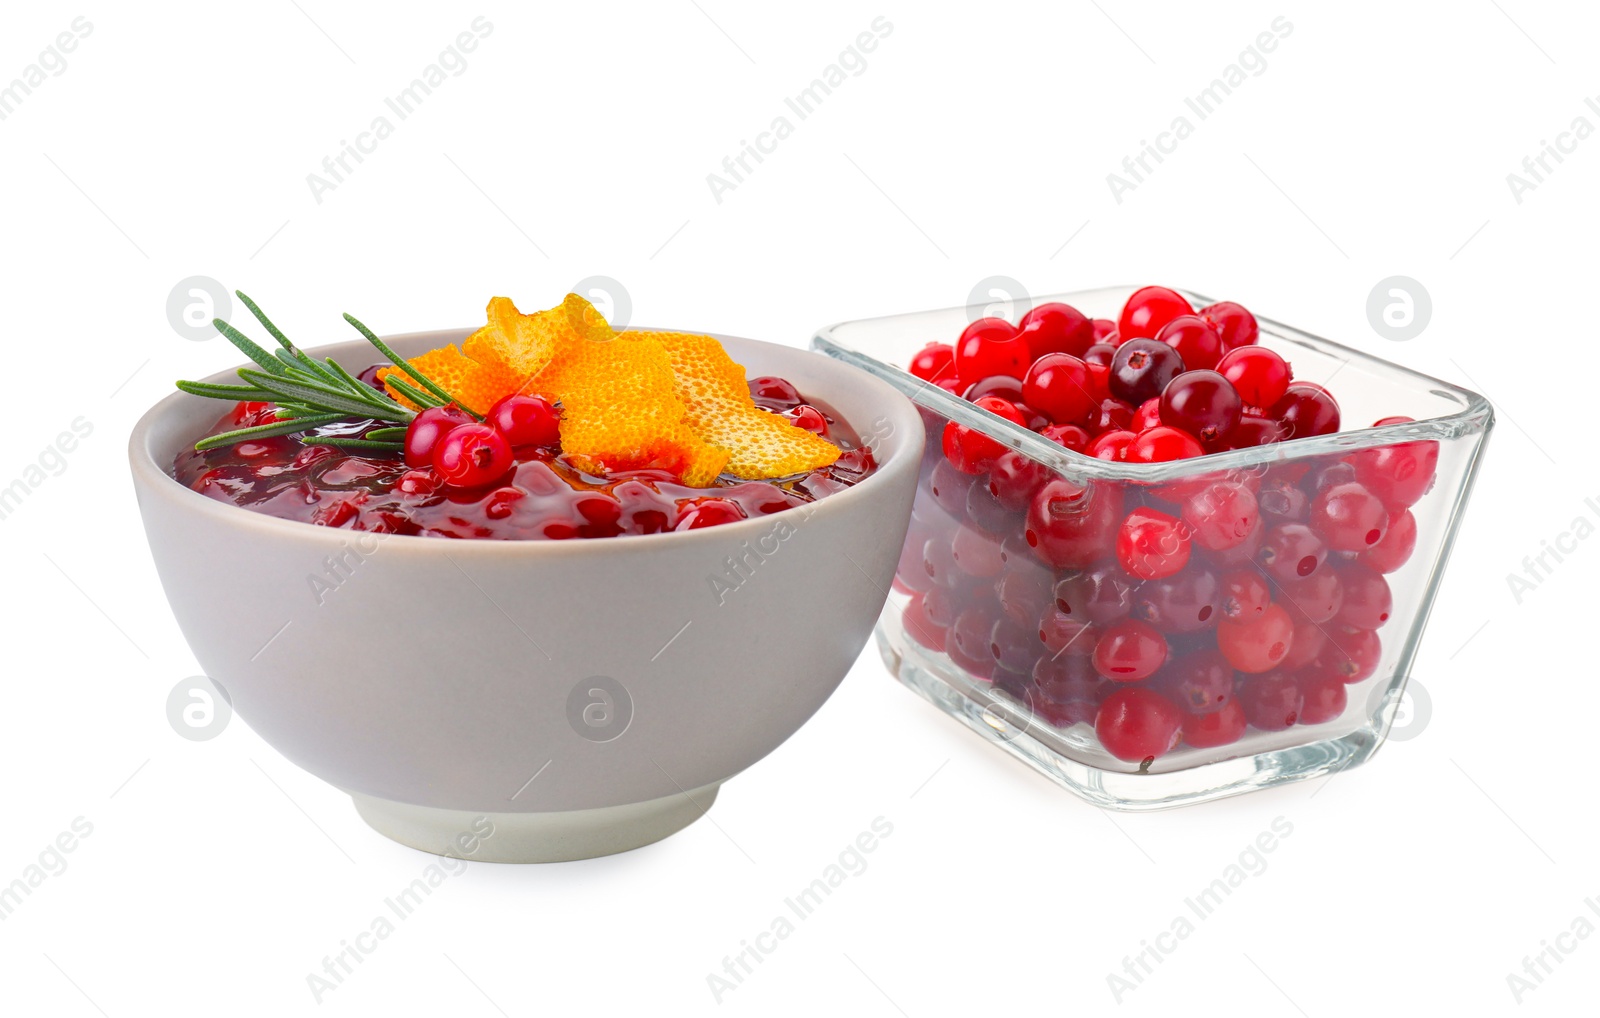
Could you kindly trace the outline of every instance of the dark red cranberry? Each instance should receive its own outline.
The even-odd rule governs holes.
[[[1309,670],[1339,675],[1344,683],[1351,684],[1365,680],[1375,673],[1381,660],[1382,652],[1381,641],[1377,633],[1371,630],[1335,625],[1327,629],[1327,643],[1309,666]]]
[[[974,476],[959,469],[950,459],[941,457],[936,463],[929,477],[928,489],[936,505],[949,515],[958,518],[965,513],[969,488],[974,484]]]
[[[1220,616],[1220,587],[1214,572],[1192,565],[1173,576],[1142,582],[1134,593],[1133,615],[1166,633],[1187,634],[1201,631],[1217,624]]]
[[[1228,437],[1227,446],[1231,449],[1251,448],[1283,441],[1286,437],[1286,431],[1279,422],[1271,418],[1247,414],[1243,414]]]
[[[1133,607],[1135,582],[1114,565],[1100,564],[1060,579],[1054,587],[1054,598],[1057,609],[1064,614],[1102,625],[1108,625],[1127,617]]]
[[[1144,622],[1130,618],[1117,623],[1102,632],[1093,652],[1093,664],[1101,675],[1118,682],[1140,681],[1154,674],[1166,660],[1168,649],[1164,638],[1154,627]]]
[[[1263,731],[1279,731],[1289,728],[1298,722],[1303,704],[1303,695],[1293,677],[1281,671],[1246,676],[1241,682],[1237,692],[1238,699],[1249,722]]]
[[[1222,443],[1239,421],[1243,404],[1233,386],[1219,372],[1208,370],[1189,370],[1175,377],[1165,388],[1160,396],[1159,411],[1162,423],[1182,430],[1200,439],[1203,444],[1215,447]]]
[[[1347,705],[1348,694],[1345,683],[1336,675],[1314,675],[1297,680],[1302,696],[1302,702],[1298,724],[1319,724],[1334,720],[1342,715]]]
[[[1038,636],[1046,650],[1051,656],[1074,655],[1089,657],[1097,644],[1102,628],[1083,619],[1065,615],[1050,604],[1040,615]]]
[[[1109,387],[1112,395],[1131,405],[1137,406],[1150,399],[1157,398],[1172,379],[1185,370],[1185,363],[1177,350],[1156,339],[1131,339],[1118,347],[1110,365]]]
[[[1307,438],[1337,432],[1340,426],[1340,411],[1337,403],[1327,391],[1319,386],[1303,382],[1294,382],[1289,385],[1284,396],[1268,409],[1268,415],[1280,422],[1291,439]]]
[[[1052,593],[1047,574],[1040,568],[1010,568],[1001,573],[994,586],[996,600],[1004,614],[1015,622],[1030,627],[1035,627],[1042,613],[1052,600]]]
[[[1327,546],[1310,528],[1302,524],[1281,524],[1268,529],[1257,557],[1263,568],[1278,581],[1285,582],[1309,576],[1323,564],[1327,556]]]
[[[1170,662],[1159,672],[1154,681],[1156,688],[1190,714],[1204,714],[1219,710],[1233,699],[1236,676],[1234,669],[1216,649],[1201,649],[1184,655]]]
[[[987,484],[980,480],[968,489],[964,513],[966,522],[981,530],[994,535],[1002,535],[1015,531],[1019,520],[1019,513],[1001,504],[991,492]]]

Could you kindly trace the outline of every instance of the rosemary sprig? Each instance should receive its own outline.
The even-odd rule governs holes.
[[[375,451],[400,451],[405,427],[417,414],[387,394],[359,380],[330,358],[320,364],[298,349],[246,293],[235,294],[281,348],[270,353],[221,318],[213,321],[214,327],[258,367],[238,369],[243,385],[179,380],[178,389],[202,397],[234,401],[275,401],[276,421],[207,437],[196,444],[198,452],[254,438],[295,434],[306,444],[324,444]],[[454,403],[480,421],[482,416],[426,377],[355,318],[344,315],[396,368],[385,381],[409,400],[424,408]],[[362,436],[305,434],[318,427],[342,421],[386,422],[397,426],[373,429]],[[416,386],[400,377],[402,371]]]

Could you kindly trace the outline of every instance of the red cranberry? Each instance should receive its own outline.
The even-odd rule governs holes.
[[[1177,745],[1180,735],[1183,713],[1176,705],[1154,691],[1137,686],[1115,690],[1102,703],[1095,719],[1096,734],[1102,746],[1112,755],[1124,761],[1147,763],[1163,755]]]
[[[1310,575],[1322,565],[1327,555],[1327,547],[1310,528],[1302,524],[1281,524],[1268,530],[1257,558],[1264,569],[1279,582],[1287,582]]]
[[[486,424],[469,423],[460,425],[447,432],[437,444],[433,453],[433,467],[447,483],[462,488],[474,488],[488,485],[506,474],[515,463],[510,445],[499,432]]]
[[[1352,565],[1342,570],[1341,579],[1344,591],[1343,600],[1335,617],[1339,622],[1360,629],[1375,630],[1387,621],[1392,611],[1392,596],[1388,583],[1381,574],[1359,565]]]
[[[950,588],[958,586],[964,582],[965,575],[959,568],[955,560],[952,541],[947,537],[940,535],[928,539],[923,546],[922,568],[926,574],[936,585]]]
[[[1438,442],[1429,440],[1403,443],[1358,451],[1349,457],[1355,469],[1357,479],[1392,509],[1408,508],[1416,503],[1429,489],[1434,481],[1439,453]]]
[[[1233,700],[1236,676],[1234,669],[1220,653],[1213,649],[1202,649],[1187,654],[1167,664],[1155,678],[1156,688],[1190,714],[1204,714],[1219,710]]]
[[[944,628],[933,625],[927,620],[925,612],[925,595],[914,592],[902,612],[902,625],[906,632],[921,645],[937,652],[944,652],[947,640],[947,633]]]
[[[1034,626],[1052,599],[1052,593],[1047,576],[1042,570],[1034,569],[1012,568],[1001,573],[994,586],[996,600],[1004,615],[1021,625]]]
[[[1199,441],[1187,432],[1166,425],[1159,425],[1139,433],[1127,447],[1125,458],[1128,462],[1143,462],[1147,463],[1164,462],[1196,457],[1204,454],[1204,450]]]
[[[1184,430],[1208,445],[1219,445],[1239,422],[1243,404],[1233,386],[1218,372],[1207,370],[1191,370],[1178,375],[1165,388],[1160,398],[1159,411],[1162,422],[1166,425]]]
[[[1217,647],[1237,670],[1249,673],[1265,672],[1279,665],[1287,654],[1293,637],[1294,623],[1286,611],[1279,605],[1272,604],[1254,621],[1240,623],[1227,621],[1219,622],[1217,628]]]
[[[1186,367],[1192,370],[1214,369],[1222,355],[1222,342],[1216,330],[1202,319],[1193,315],[1183,315],[1169,321],[1154,337],[1158,340],[1174,348],[1180,355]]]
[[[1281,602],[1297,622],[1306,621],[1316,624],[1327,622],[1337,614],[1343,602],[1343,585],[1336,570],[1330,568],[1316,570],[1308,577],[1282,582],[1279,587],[1282,593]]]
[[[1259,336],[1259,325],[1252,313],[1236,302],[1224,301],[1209,305],[1198,312],[1199,316],[1215,328],[1219,334],[1226,352],[1236,348],[1256,344]]]
[[[400,476],[395,484],[395,490],[404,494],[410,495],[423,496],[431,494],[440,486],[442,480],[430,469],[415,469],[407,471]]]
[[[1135,410],[1120,400],[1108,397],[1100,401],[1097,407],[1091,414],[1088,426],[1093,435],[1097,436],[1107,431],[1130,430]]]
[[[1156,336],[1164,326],[1177,317],[1193,314],[1193,308],[1185,298],[1169,288],[1158,286],[1146,286],[1135,291],[1126,301],[1117,322],[1117,332],[1124,344],[1135,338],[1150,338]]]
[[[1134,582],[1116,566],[1102,564],[1063,578],[1056,583],[1054,590],[1055,605],[1062,614],[1103,625],[1114,623],[1128,616],[1133,605]]]
[[[560,443],[559,413],[549,401],[540,396],[509,395],[497,402],[489,411],[486,421],[503,435],[514,449],[532,447],[555,447]]]
[[[1270,407],[1283,397],[1291,381],[1292,373],[1289,364],[1275,351],[1260,346],[1240,346],[1225,353],[1217,365],[1217,371],[1234,386],[1244,403],[1257,407]]]
[[[484,513],[487,518],[496,520],[508,518],[512,514],[515,503],[526,497],[526,493],[515,487],[502,487],[491,492],[484,502]]]
[[[1415,547],[1417,539],[1417,526],[1414,515],[1408,510],[1401,510],[1398,515],[1392,517],[1387,533],[1375,544],[1369,547],[1359,555],[1358,561],[1379,573],[1393,573],[1408,561]]]
[[[1227,446],[1231,449],[1253,448],[1258,446],[1271,444],[1286,440],[1286,431],[1280,423],[1272,418],[1256,416],[1247,413],[1240,416],[1240,420],[1228,437]]]
[[[1094,647],[1093,662],[1096,669],[1101,675],[1118,682],[1140,681],[1154,674],[1166,660],[1168,648],[1160,632],[1147,623],[1132,619],[1125,619],[1104,631]]]
[[[1268,409],[1268,415],[1280,422],[1286,430],[1288,438],[1303,438],[1338,432],[1340,425],[1340,411],[1337,403],[1325,389],[1306,382],[1294,382],[1289,385],[1284,395]]]
[[[1042,412],[1058,424],[1073,424],[1086,421],[1097,403],[1089,389],[1088,371],[1083,361],[1073,355],[1062,353],[1049,353],[1039,358],[1028,370],[1023,383],[1023,396],[1028,405]]]
[[[804,400],[794,385],[783,378],[776,376],[760,376],[749,381],[748,386],[753,398],[774,405],[780,405],[785,408],[802,403]],[[945,353],[944,364],[950,364],[949,347],[943,344],[929,344],[930,348],[936,346],[943,346]],[[915,375],[916,361],[913,360],[913,372]],[[929,375],[928,380],[935,376]]]
[[[1107,430],[1098,435],[1085,450],[1085,454],[1094,458],[1118,462],[1125,461],[1127,450],[1138,436],[1131,430]]]
[[[965,399],[974,403],[986,396],[994,396],[1014,404],[1023,403],[1023,388],[1020,380],[1008,375],[995,375],[977,381],[968,386],[962,394]]]
[[[1231,570],[1221,579],[1220,604],[1221,621],[1247,623],[1260,618],[1270,603],[1270,590],[1265,580],[1256,569],[1248,567]]]
[[[1149,399],[1157,398],[1172,379],[1185,370],[1185,364],[1179,352],[1172,347],[1155,339],[1131,339],[1118,347],[1110,365],[1109,389],[1112,395],[1131,405],[1138,405]]]
[[[990,491],[988,485],[981,482],[972,485],[968,490],[964,514],[967,523],[990,534],[1003,535],[1014,531],[1018,522],[1018,514],[1000,503]]]
[[[1135,592],[1134,615],[1167,633],[1176,634],[1196,633],[1215,625],[1219,617],[1219,583],[1213,571],[1192,565],[1174,576],[1142,582]]]
[[[1234,547],[1245,541],[1260,524],[1260,514],[1255,496],[1242,483],[1222,481],[1210,485],[1195,494],[1183,506],[1183,520],[1188,524],[1196,543],[1209,550],[1218,551]]]
[[[673,526],[673,530],[693,530],[736,522],[746,518],[744,513],[737,503],[723,498],[706,498],[696,500],[678,516]]]
[[[954,347],[954,361],[957,377],[964,387],[989,376],[1005,374],[1019,379],[1024,376],[1031,360],[1028,343],[1009,322],[997,318],[982,318],[968,325]]]
[[[1031,627],[1022,625],[1002,615],[995,623],[991,631],[991,652],[1000,668],[1008,672],[1025,673],[1031,671],[1041,654],[1041,644],[1037,634]]]
[[[1076,425],[1060,424],[1050,424],[1039,430],[1039,435],[1071,451],[1081,452],[1086,448],[1091,440],[1090,434],[1083,428]]]
[[[793,425],[825,438],[829,433],[828,423],[824,415],[814,407],[802,403],[782,413]]]
[[[1237,696],[1249,722],[1262,731],[1278,731],[1286,729],[1298,722],[1303,705],[1303,695],[1293,677],[1280,671],[1247,676],[1239,685]]]
[[[954,365],[954,349],[948,344],[931,342],[913,357],[909,370],[913,375],[926,381],[934,381]]]
[[[444,406],[427,408],[418,413],[408,425],[404,443],[404,460],[408,466],[419,468],[432,465],[434,454],[444,436],[459,426],[474,423],[473,418],[454,404]]]
[[[1321,675],[1302,678],[1297,681],[1302,697],[1302,704],[1298,720],[1302,724],[1319,724],[1334,720],[1342,715],[1347,705],[1347,685],[1334,675]]]
[[[1005,447],[985,434],[952,421],[947,424],[943,435],[942,444],[944,456],[965,473],[974,474],[981,473],[994,460],[1005,451]],[[1021,426],[1026,422],[1014,404],[997,397],[986,396],[976,401],[976,405]]]
[[[1373,630],[1336,626],[1329,630],[1326,644],[1310,665],[1310,670],[1338,675],[1347,685],[1365,680],[1375,673],[1380,662],[1382,653],[1381,639]]]
[[[1296,672],[1311,664],[1329,642],[1320,624],[1301,618],[1296,620],[1290,650],[1281,663],[1280,667],[1287,672]]]
[[[1007,450],[997,457],[989,469],[988,489],[999,503],[1009,509],[1021,511],[1026,508],[1033,495],[1049,475],[1048,470],[1015,450]]]
[[[945,448],[945,456],[936,462],[927,482],[928,490],[937,506],[952,517],[959,517],[965,513],[969,489],[974,482],[973,474],[962,471],[949,457],[949,448]],[[949,435],[949,425],[944,433]]]
[[[992,664],[994,660],[992,634],[996,618],[984,608],[969,608],[956,616],[950,630],[951,646],[970,661]]]
[[[1140,579],[1156,579],[1177,573],[1189,560],[1191,539],[1187,527],[1173,517],[1154,509],[1139,507],[1130,512],[1117,531],[1116,555],[1127,574]]]
[[[962,527],[957,529],[950,543],[951,555],[955,563],[966,575],[978,579],[993,579],[1001,574],[1004,566],[999,543],[992,536],[970,528]]]
[[[1309,520],[1312,527],[1330,548],[1339,551],[1360,552],[1379,543],[1388,530],[1389,516],[1381,500],[1360,483],[1351,482],[1333,485],[1322,490],[1312,502]]]
[[[1257,501],[1264,520],[1269,524],[1288,522],[1305,522],[1309,516],[1310,498],[1288,477],[1270,475],[1263,480],[1257,495]]]
[[[1061,613],[1052,605],[1045,608],[1040,617],[1038,636],[1042,644],[1051,656],[1072,655],[1088,657],[1097,645],[1101,629],[1088,621]]]
[[[1110,366],[1115,355],[1116,346],[1106,342],[1096,342],[1085,351],[1081,358],[1088,364],[1093,365]]]
[[[1185,744],[1198,748],[1213,748],[1232,744],[1242,737],[1248,724],[1244,709],[1236,699],[1229,699],[1220,709],[1204,714],[1186,714],[1182,723],[1182,737]]]
[[[1019,332],[1028,340],[1032,358],[1036,359],[1050,353],[1064,353],[1079,357],[1095,342],[1094,326],[1081,312],[1067,304],[1052,302],[1034,307],[1022,316],[1018,324]]]
[[[1158,397],[1147,400],[1137,408],[1132,417],[1128,429],[1138,432],[1143,432],[1162,424],[1160,411],[1161,401]]]
[[[1097,561],[1113,540],[1122,511],[1122,492],[1120,486],[1111,484],[1083,484],[1058,477],[1045,483],[1034,496],[1028,509],[1024,534],[1028,544],[1042,561],[1057,568],[1084,568]]]
[[[1094,343],[1108,343],[1115,345],[1114,339],[1117,334],[1117,324],[1113,319],[1097,318],[1091,320]]]

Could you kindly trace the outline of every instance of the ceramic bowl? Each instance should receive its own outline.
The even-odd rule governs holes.
[[[822,705],[860,654],[887,597],[915,492],[924,434],[916,409],[902,394],[866,373],[811,352],[747,339],[718,337],[750,376],[779,375],[833,407],[872,444],[879,468],[854,487],[784,513],[688,532],[577,541],[452,540],[329,529],[263,515],[204,497],[173,480],[170,465],[223,411],[218,402],[176,392],[145,413],[131,435],[129,453],[141,515],[166,597],[200,665],[253,730],[294,763],[351,795],[362,817],[379,832],[415,848],[443,854],[492,823],[473,858],[497,861],[556,861],[608,854],[648,844],[685,827],[708,809],[722,783],[774,750]],[[388,342],[405,357],[464,338],[468,329],[395,336]],[[310,350],[357,372],[375,360],[373,348],[360,341]]]

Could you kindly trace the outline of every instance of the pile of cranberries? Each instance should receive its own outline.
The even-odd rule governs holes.
[[[724,477],[708,488],[688,487],[664,470],[645,469],[590,475],[571,465],[561,453],[559,409],[541,397],[514,395],[502,399],[479,421],[453,405],[422,410],[407,427],[401,455],[316,443],[317,434],[358,440],[381,425],[369,421],[332,425],[305,436],[254,439],[202,452],[187,450],[178,456],[173,471],[178,481],[208,496],[266,514],[331,527],[438,537],[496,539],[574,539],[697,529],[785,511],[851,486],[876,468],[871,450],[827,406],[804,398],[789,381],[769,375],[749,381],[756,404],[828,439],[843,450],[835,464],[794,478],[757,482]],[[274,404],[245,402],[223,415],[208,435],[276,421]],[[362,373],[362,379],[376,385],[375,366]]]
[[[897,572],[897,587],[909,596],[901,619],[908,635],[1057,727],[1092,725],[1103,749],[1121,760],[1146,764],[1182,744],[1205,749],[1235,744],[1251,727],[1268,732],[1333,721],[1346,711],[1349,685],[1373,676],[1382,658],[1378,631],[1393,611],[1387,575],[1410,559],[1418,530],[1410,509],[1432,486],[1439,452],[1436,441],[1406,442],[1347,454],[1286,458],[1252,469],[1203,472],[1164,482],[1072,480],[972,429],[925,410],[932,431],[910,532]],[[910,371],[1078,454],[1126,463],[1162,462],[1338,431],[1340,407],[1323,386],[1293,380],[1289,364],[1258,342],[1258,324],[1247,309],[1227,301],[1196,309],[1170,288],[1144,287],[1130,296],[1117,321],[1090,319],[1064,303],[1035,306],[1016,325],[989,317],[968,325],[954,345],[931,343],[914,357]]]

